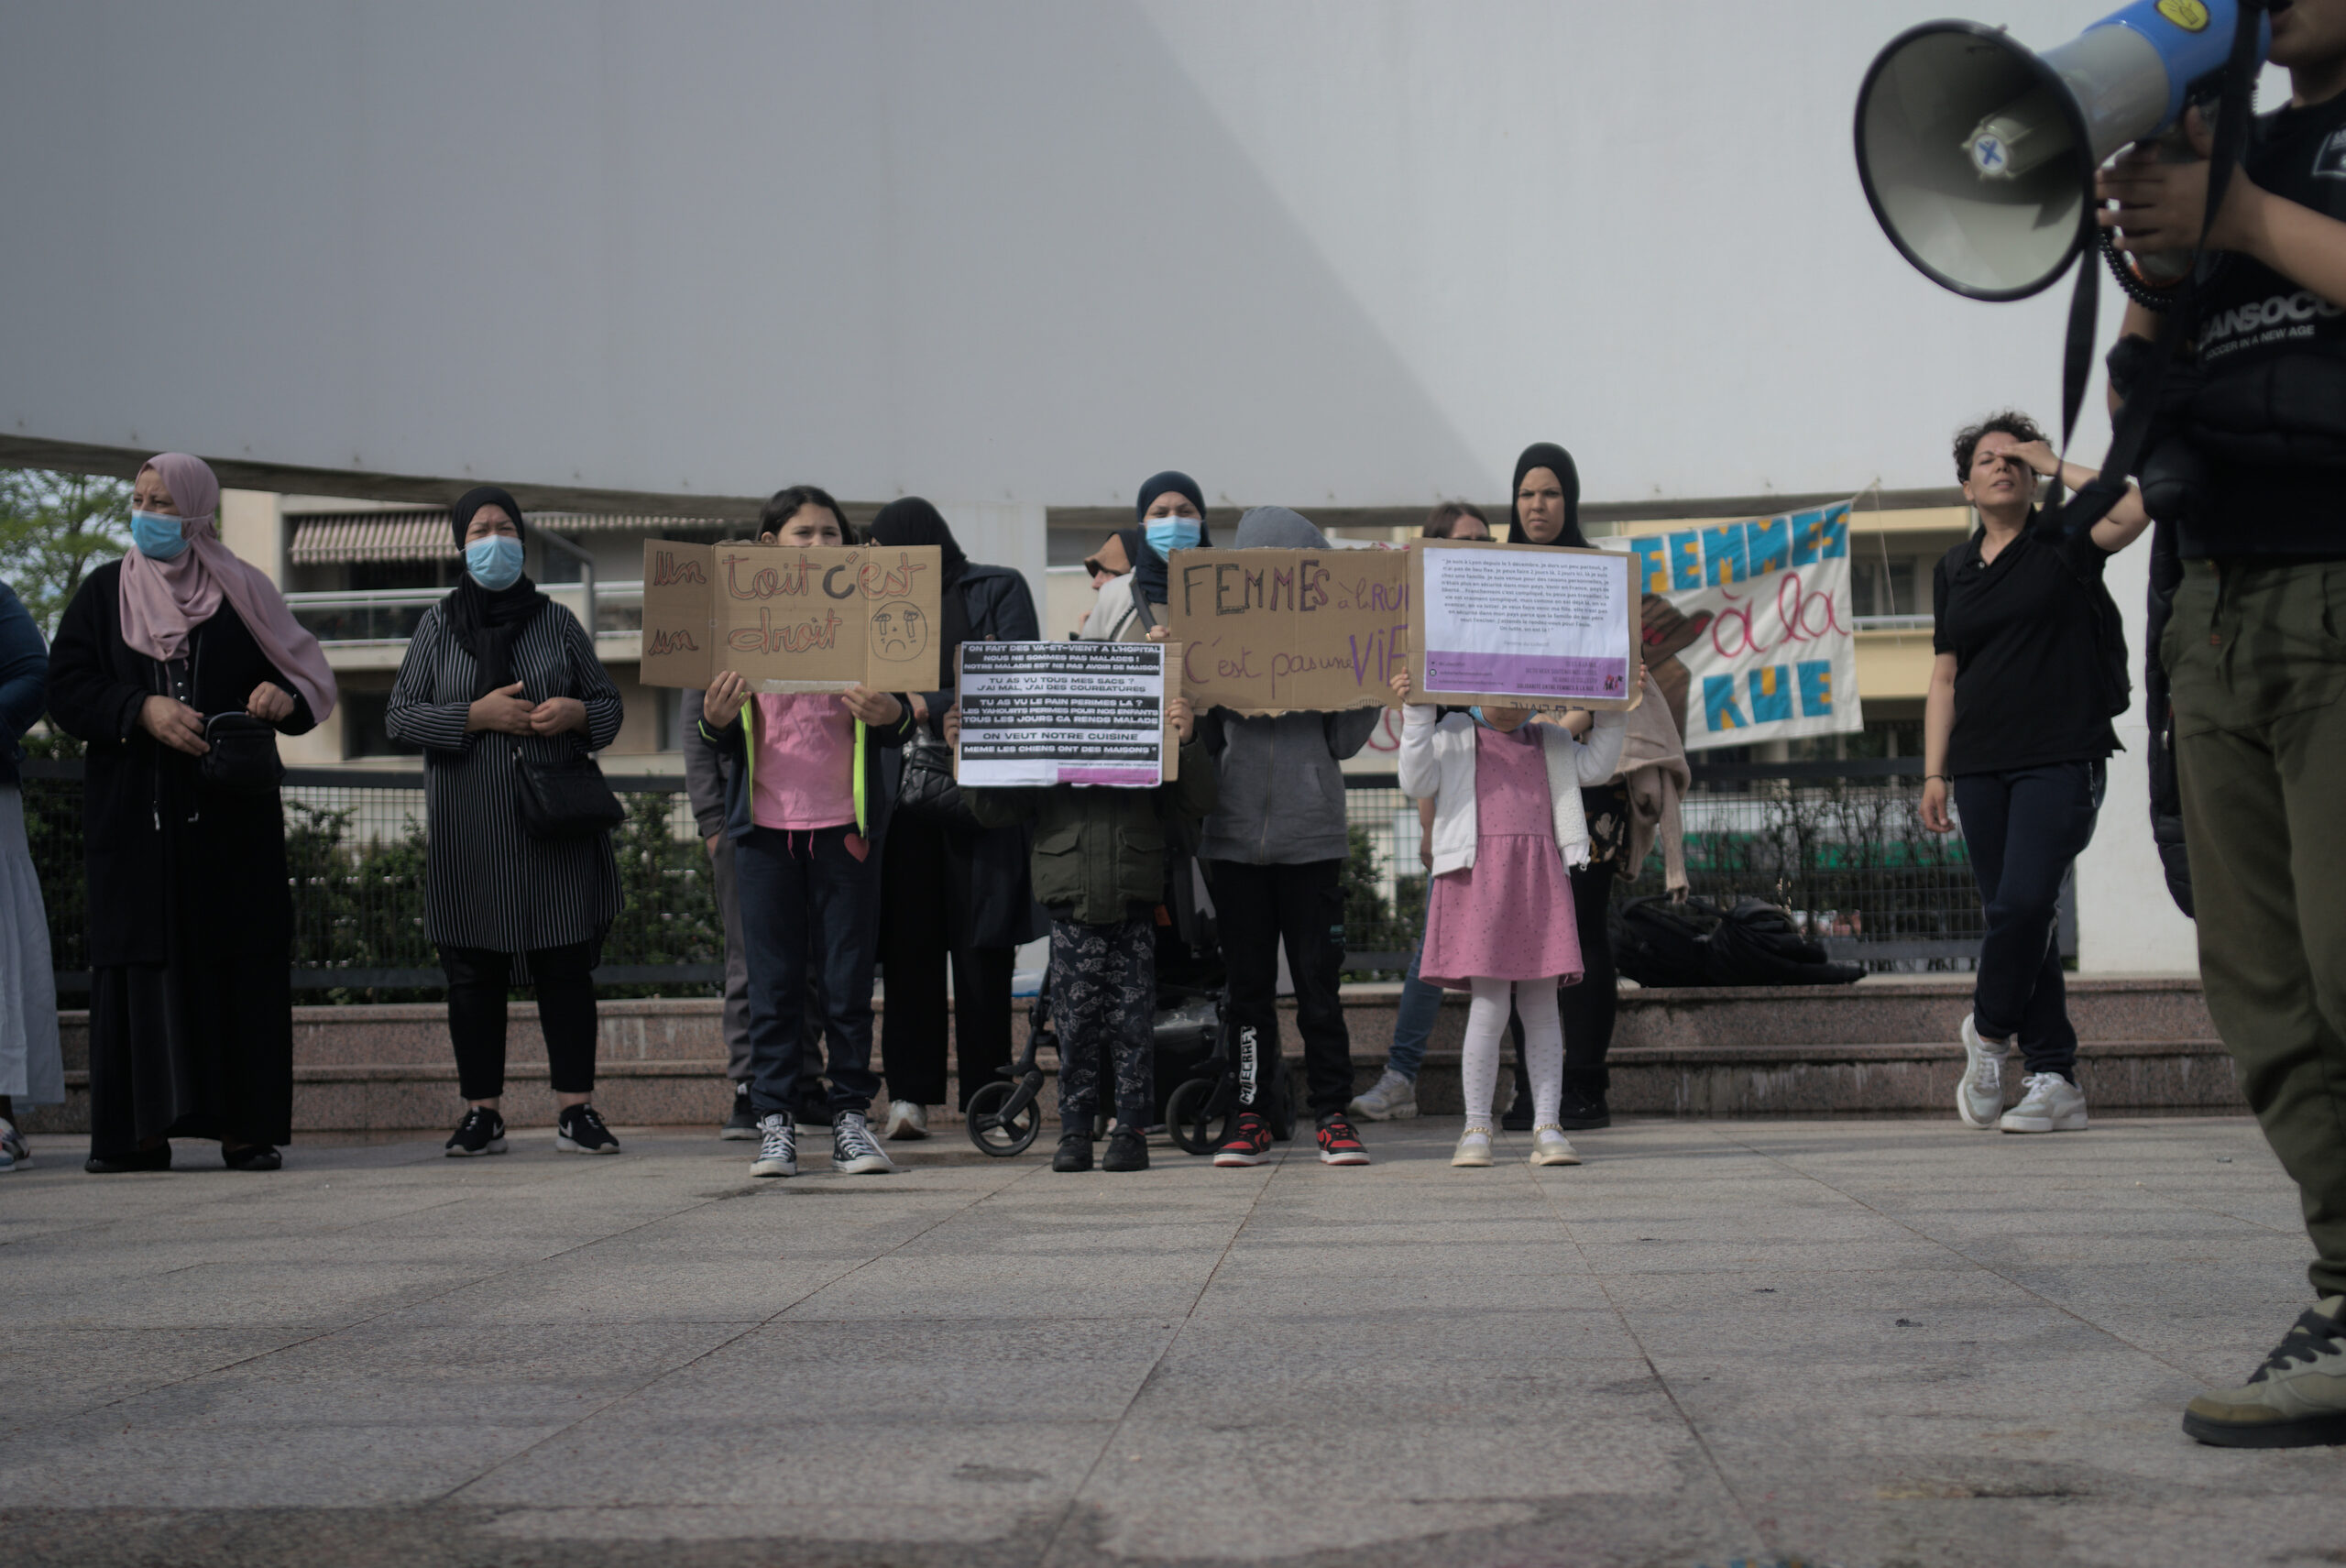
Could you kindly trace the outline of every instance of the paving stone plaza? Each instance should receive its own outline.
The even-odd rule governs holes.
[[[1038,1154],[996,1163],[954,1136],[911,1146],[898,1176],[749,1181],[744,1146],[680,1131],[627,1133],[619,1159],[559,1156],[545,1131],[519,1133],[508,1157],[451,1162],[433,1139],[297,1144],[280,1175],[220,1171],[215,1145],[179,1145],[180,1173],[92,1179],[62,1135],[0,1189],[7,1430],[0,1441],[0,1541],[16,1564],[1043,1564],[1236,1561],[1548,1567],[1793,1562],[1871,1565],[2338,1563],[2346,1534],[2341,1452],[2202,1449],[2176,1430],[2190,1394],[2244,1376],[2308,1299],[2295,1196],[2247,1119],[2105,1120],[2086,1135],[2001,1139],[1941,1121],[1641,1121],[1580,1136],[1581,1168],[1452,1170],[1453,1118],[1367,1129],[1376,1165],[1328,1169],[1299,1146],[1256,1171],[1216,1170],[1160,1146],[1148,1174],[1053,1176]]]

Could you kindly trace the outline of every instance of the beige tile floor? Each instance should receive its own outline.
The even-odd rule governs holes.
[[[446,1161],[432,1141],[295,1147],[282,1174],[226,1173],[196,1144],[171,1175],[85,1178],[69,1139],[38,1143],[36,1168],[0,1179],[0,1552],[16,1563],[1076,1564],[1104,1561],[1474,1564],[1523,1568],[1775,1562],[1891,1565],[2338,1563],[2346,1557],[2346,1450],[2253,1454],[2197,1447],[2176,1426],[2195,1388],[2243,1376],[2308,1299],[2296,1198],[2245,1120],[2110,1121],[2084,1135],[2023,1139],[1968,1132],[1949,1122],[1642,1123],[1581,1136],[1584,1167],[1446,1166],[1454,1121],[1367,1128],[1376,1165],[1322,1168],[1301,1146],[1256,1171],[1220,1171],[1160,1146],[1148,1174],[1053,1176],[1038,1155],[996,1163],[955,1139],[909,1146],[899,1175],[751,1182],[746,1146],[670,1133],[629,1135],[619,1159],[565,1157],[531,1133],[503,1159]]]

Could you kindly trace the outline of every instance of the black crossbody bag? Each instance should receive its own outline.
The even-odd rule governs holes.
[[[203,734],[209,749],[199,760],[200,776],[205,784],[223,790],[258,794],[271,792],[280,786],[287,772],[277,749],[277,732],[274,726],[242,710],[214,715],[206,720]]]
[[[584,752],[556,762],[532,759],[515,747],[513,752],[521,819],[527,835],[542,841],[561,841],[590,838],[615,829],[626,821],[626,808],[607,784],[597,762]]]

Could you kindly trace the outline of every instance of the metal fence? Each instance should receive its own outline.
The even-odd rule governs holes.
[[[1916,817],[1924,763],[1917,758],[1699,766],[1683,812],[1690,892],[1727,903],[1752,896],[1787,907],[1834,955],[1881,970],[1968,969],[1982,930],[1979,901],[1960,834],[1939,836],[1924,831]],[[1348,968],[1364,978],[1395,975],[1405,970],[1422,927],[1425,890],[1417,810],[1390,776],[1348,776],[1352,856],[1347,883]],[[1658,846],[1634,883],[1615,883],[1615,902],[1660,894],[1664,875]],[[2065,950],[2074,951],[2074,916],[2064,923]]]
[[[1980,933],[1979,905],[1959,836],[1930,836],[1915,821],[1919,760],[1700,768],[1684,810],[1687,865],[1694,893],[1719,899],[1758,896],[1794,911],[1834,952],[1879,970],[1969,967]],[[321,1001],[393,1001],[439,992],[444,981],[423,927],[424,812],[421,773],[329,767],[291,768],[283,794],[294,924],[293,987]],[[710,994],[722,981],[723,933],[706,854],[676,776],[609,774],[630,814],[615,842],[624,901],[595,978],[608,994]],[[1398,978],[1422,931],[1426,875],[1419,861],[1418,812],[1390,775],[1347,778],[1351,853],[1346,873],[1347,971],[1358,978]],[[80,761],[35,759],[22,765],[27,835],[48,907],[60,992],[71,996],[88,991]],[[1658,850],[1636,883],[1617,884],[1616,900],[1659,893],[1662,875]]]

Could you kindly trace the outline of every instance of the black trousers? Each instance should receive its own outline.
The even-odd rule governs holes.
[[[467,1102],[495,1098],[502,1094],[505,1081],[509,979],[512,955],[488,949],[443,946],[439,953],[448,981],[449,1025],[459,1071],[460,1091]],[[555,1093],[589,1093],[593,1091],[597,1042],[596,1005],[591,974],[594,943],[586,942],[532,951],[527,955],[549,1060],[551,1085]]]
[[[1974,1016],[1979,1033],[1990,1039],[2018,1040],[2028,1073],[2054,1072],[2074,1080],[2078,1038],[2066,1011],[2066,988],[2056,937],[2059,894],[2070,867],[2092,839],[2106,783],[2104,762],[2077,761],[2009,772],[1959,775],[1952,788],[1968,851],[1982,897],[1985,932],[1977,966]]]
[[[1278,949],[1284,942],[1298,1004],[1298,1025],[1302,1036],[1310,1108],[1314,1118],[1342,1112],[1354,1094],[1349,1036],[1339,994],[1345,939],[1342,859],[1288,865],[1255,865],[1222,860],[1206,862],[1228,971],[1231,1015],[1240,1068],[1240,1104],[1259,1107],[1268,1089],[1258,1069],[1275,1057],[1279,1042],[1276,992]]]
[[[1560,991],[1559,1008],[1564,1036],[1564,1085],[1567,1091],[1600,1098],[1610,1086],[1606,1062],[1617,1013],[1617,972],[1606,919],[1616,867],[1609,861],[1570,871],[1576,929],[1584,963],[1583,981]],[[1516,1096],[1529,1103],[1530,1092],[1520,1017],[1511,1013],[1510,1023],[1516,1055]]]
[[[881,1043],[890,1098],[923,1104],[944,1104],[948,1087],[948,959],[952,972],[952,1053],[959,1070],[958,1103],[965,1111],[972,1092],[996,1078],[1011,1058],[1014,948],[968,947],[970,869],[967,856],[935,825],[901,814],[892,825],[883,850],[881,961],[887,992]]]

